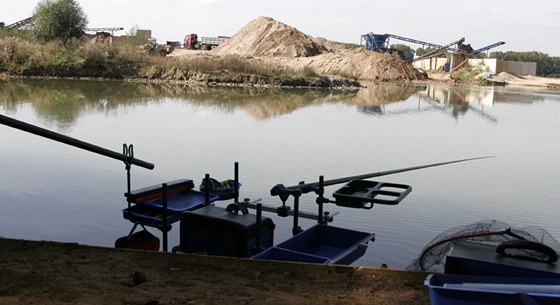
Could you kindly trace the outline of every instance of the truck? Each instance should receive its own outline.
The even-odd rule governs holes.
[[[183,45],[185,49],[202,50],[210,50],[219,45],[223,43],[230,38],[226,36],[210,37],[198,37],[197,34],[192,33],[185,36]]]

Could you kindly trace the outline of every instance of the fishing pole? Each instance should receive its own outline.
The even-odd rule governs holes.
[[[58,133],[21,121],[5,116],[0,114],[0,123],[7,126],[27,132],[46,138],[95,153],[108,157],[149,169],[153,169],[156,165],[139,159],[134,158],[130,155],[120,153],[98,146]]]
[[[366,179],[375,177],[388,175],[410,171],[456,163],[469,161],[488,158],[492,158],[495,156],[485,156],[481,157],[478,157],[430,164],[411,167],[391,170],[365,174],[323,181],[323,186],[329,186],[347,182],[354,180]],[[282,184],[278,184],[269,191],[272,196],[278,196],[286,198],[290,195],[297,194],[305,194],[316,190],[319,185],[319,182],[314,182],[310,183],[304,183],[287,187]]]

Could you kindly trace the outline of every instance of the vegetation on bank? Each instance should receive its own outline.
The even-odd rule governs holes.
[[[120,79],[157,80],[183,81],[207,84],[229,84],[316,87],[360,87],[358,82],[341,78],[337,79],[319,76],[309,69],[297,71],[281,67],[268,65],[236,56],[214,57],[195,57],[188,59],[177,59],[151,55],[150,49],[155,47],[146,44],[146,39],[136,35],[136,29],[131,29],[128,34],[117,43],[106,43],[94,37],[87,37],[84,33],[87,17],[75,0],[42,0],[35,9],[33,19],[34,26],[29,30],[0,29],[0,73],[16,76],[101,78]]]
[[[360,86],[354,81],[321,77],[309,70],[295,71],[265,64],[236,56],[214,57],[198,57],[179,59],[150,55],[143,47],[144,41],[134,36],[130,36],[124,41],[116,45],[93,43],[84,38],[73,38],[64,42],[56,40],[41,43],[31,32],[5,29],[0,31],[0,73],[19,76],[91,77],[99,77],[115,79],[135,78],[148,80],[153,79],[179,81],[189,81],[201,83],[237,83],[257,85],[302,86],[334,87],[341,86]]]
[[[514,61],[533,62],[537,62],[537,76],[547,77],[560,78],[560,57],[552,57],[545,53],[535,51],[523,52],[508,51],[506,52],[492,52],[490,57],[506,61]]]

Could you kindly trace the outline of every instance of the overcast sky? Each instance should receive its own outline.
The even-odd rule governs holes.
[[[382,34],[389,33],[443,45],[463,37],[476,49],[500,41],[506,41],[504,45],[494,51],[539,51],[554,56],[560,56],[560,0],[485,0],[458,1],[446,0],[403,1],[347,0],[343,1],[323,0],[280,0],[276,1],[258,0],[113,0],[77,0],[88,17],[88,27],[122,27],[126,29],[115,34],[122,35],[134,26],[152,30],[152,35],[161,43],[168,41],[182,41],[186,33],[196,33],[200,36],[231,36],[257,16],[268,16],[294,27],[309,35],[337,41],[359,43],[360,35],[371,32]],[[0,20],[8,24],[31,16],[39,0],[0,0]],[[391,40],[391,44],[402,42]],[[411,45],[414,49],[420,46]]]

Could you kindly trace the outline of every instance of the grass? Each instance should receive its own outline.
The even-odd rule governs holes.
[[[453,75],[454,78],[459,81],[471,81],[478,75],[485,72],[488,72],[488,68],[486,66],[482,65],[473,66],[471,65],[466,65],[466,66],[456,71]]]
[[[250,75],[256,75],[272,79],[277,78],[291,79],[301,77],[317,77],[314,71],[307,69],[298,71],[266,65],[260,62],[235,56],[181,59],[168,58],[159,56],[151,56],[142,50],[138,40],[132,39],[113,46],[101,43],[93,44],[84,40],[75,40],[64,44],[59,42],[39,43],[34,40],[31,34],[25,31],[0,30],[0,72],[16,75],[31,76],[96,77],[121,78],[130,77],[142,77],[139,71],[148,71],[152,70],[167,71],[174,69],[179,69],[186,72],[194,71],[211,75],[229,75],[233,74]]]

